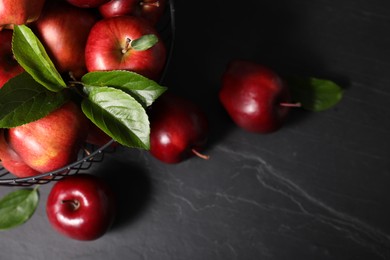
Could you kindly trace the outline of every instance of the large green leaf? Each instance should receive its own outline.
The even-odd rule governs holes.
[[[130,95],[118,89],[107,87],[102,87],[84,86],[84,92],[88,95],[82,102],[82,109],[85,115],[103,131],[119,143],[129,147],[145,149],[149,149],[150,145],[149,138],[150,131],[149,120],[145,110],[141,104]]]
[[[13,32],[12,48],[14,56],[20,65],[38,82],[48,89],[56,92],[61,90],[66,87],[66,84],[50,59],[41,43],[32,31],[31,29],[24,25],[15,25]]]
[[[39,201],[39,196],[37,188],[32,189],[20,189],[12,192],[3,197],[0,201],[0,230],[4,230],[13,228],[22,224],[26,222],[34,213],[38,205]]]
[[[341,87],[334,82],[330,80],[323,79],[312,77],[304,78],[296,77],[292,77],[287,79],[287,81],[291,90],[294,101],[301,103],[302,108],[312,111],[316,112],[323,111],[329,109],[339,103],[343,95],[343,91]]]
[[[160,95],[166,91],[166,87],[161,86],[156,82],[134,72],[118,70],[113,71],[97,71],[88,73],[83,76],[81,80],[84,84],[91,86],[104,86],[117,88],[122,90],[131,95],[135,98],[145,106],[150,106]]]
[[[26,71],[9,80],[0,90],[0,128],[7,128],[14,127],[40,119],[59,107],[67,101],[67,96],[65,91],[55,92],[50,91],[35,81]]]

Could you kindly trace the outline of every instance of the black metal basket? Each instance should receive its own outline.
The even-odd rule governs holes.
[[[0,165],[0,185],[7,186],[29,186],[37,184],[45,184],[53,181],[57,181],[68,175],[73,175],[88,169],[95,163],[103,161],[105,154],[115,152],[114,140],[112,140],[100,147],[88,144],[85,144],[85,147],[79,151],[78,158],[76,161],[62,168],[50,172],[44,173],[30,177],[18,178],[13,175]],[[175,17],[174,0],[167,0],[166,10],[161,18],[160,22],[156,25],[159,32],[166,45],[168,53],[164,70],[160,79],[160,83],[162,83],[166,74],[173,50],[175,35]]]

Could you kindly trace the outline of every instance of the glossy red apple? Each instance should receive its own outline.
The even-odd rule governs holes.
[[[77,240],[81,240],[86,241],[95,240],[103,236],[110,228],[116,216],[116,198],[110,186],[97,176],[88,174],[79,174],[68,176],[55,183],[48,196],[46,206],[46,211],[48,219],[53,228],[64,236]]]
[[[62,73],[71,73],[77,79],[81,78],[87,71],[85,63],[85,47],[89,31],[98,19],[98,16],[92,10],[79,8],[69,4],[64,1],[51,1],[46,4],[39,19],[33,25],[33,30],[41,41],[57,69]]]
[[[200,152],[206,144],[209,132],[209,124],[207,116],[201,108],[196,104],[188,99],[166,92],[153,104],[149,113],[151,133],[150,134],[150,153],[156,158],[165,163],[178,163],[195,155],[207,159],[208,157],[201,154]]]
[[[18,25],[27,24],[36,21],[39,17],[44,4],[46,0],[0,0],[0,31],[5,28],[13,28],[13,25]]]
[[[96,8],[103,4],[104,4],[111,0],[67,0],[67,2],[71,4],[80,8]]]
[[[159,78],[165,65],[166,57],[166,48],[164,43],[155,29],[146,23],[140,18],[128,16],[117,16],[119,17],[106,18],[99,21],[93,26],[89,34],[85,50],[85,54],[86,64],[88,71],[126,70],[133,71],[151,79],[156,80]],[[138,50],[133,48],[132,44],[142,37],[148,35],[154,35],[158,38],[158,42],[153,45],[149,48],[145,50]]]
[[[131,15],[141,17],[145,19],[153,25],[153,26],[157,24],[164,12],[166,4],[166,0],[112,0],[102,5],[99,8],[101,15],[106,18],[116,16],[127,15]]]
[[[233,60],[228,65],[222,76],[222,85],[219,94],[219,99],[225,109],[233,121],[239,126],[247,131],[259,133],[268,133],[273,132],[280,128],[284,122],[289,111],[290,107],[295,105],[290,103],[290,92],[288,87],[279,75],[269,68],[255,62],[244,60]]]
[[[34,176],[39,174],[41,173],[37,171],[28,166],[20,157],[9,145],[6,139],[5,135],[7,130],[6,129],[2,129],[1,131],[0,129],[0,158],[2,166],[9,172],[16,176],[17,177],[29,177]]]
[[[68,102],[48,115],[40,119],[33,122],[9,129],[8,143],[12,148],[29,167],[41,172],[49,172],[63,167],[76,160],[79,151],[86,137],[86,124],[85,117],[78,105],[72,102]]]
[[[0,88],[10,79],[24,71],[24,70],[17,62],[14,58],[12,51],[12,37],[13,31],[11,30],[4,30],[0,31]]]

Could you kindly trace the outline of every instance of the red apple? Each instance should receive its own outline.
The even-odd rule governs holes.
[[[67,2],[75,6],[82,8],[96,8],[103,4],[104,4],[111,0],[67,0]]]
[[[20,25],[30,23],[36,21],[39,17],[44,4],[46,0],[0,0],[0,31],[5,28],[13,28],[13,25]]]
[[[78,174],[76,175],[68,176],[55,183],[48,196],[46,206],[46,211],[48,219],[53,228],[64,236],[77,240],[81,240],[85,241],[98,239],[107,232],[115,219],[116,211],[116,199],[111,187],[101,179],[93,175],[87,174]]]
[[[149,113],[151,133],[150,134],[150,153],[156,158],[165,163],[178,163],[194,155],[199,156],[202,158],[208,158],[199,152],[205,147],[209,132],[209,123],[206,115],[198,105],[188,99],[166,92],[153,104]]]
[[[72,102],[68,102],[58,109],[52,112],[48,115],[36,121],[9,129],[9,136],[8,141],[13,150],[17,153],[24,162],[32,168],[41,172],[49,172],[63,167],[76,160],[79,151],[86,137],[86,124],[85,117],[78,105]]]
[[[153,25],[153,26],[157,24],[164,12],[166,4],[166,0],[112,0],[104,4],[99,7],[99,10],[102,16],[106,18],[116,16],[127,15],[131,15],[141,17],[145,19]]]
[[[239,126],[247,131],[259,133],[267,133],[275,131],[281,127],[289,111],[290,105],[290,92],[288,87],[277,73],[262,65],[251,61],[239,60],[233,60],[228,65],[222,76],[222,86],[219,92],[219,99],[225,109],[233,121]]]
[[[164,43],[156,30],[140,18],[128,16],[117,16],[119,17],[106,18],[99,21],[93,26],[89,34],[85,50],[86,64],[88,71],[126,70],[133,71],[151,79],[156,80],[159,78],[165,65],[166,57],[166,48]],[[155,35],[159,41],[146,50],[137,50],[132,47],[132,43],[146,35]]]
[[[92,122],[88,120],[88,127],[87,129],[88,133],[86,139],[86,143],[87,143],[101,147],[102,146],[106,144],[112,140],[113,139],[109,136],[102,130],[98,127]],[[115,142],[110,146],[114,147],[118,144]]]
[[[24,70],[17,62],[14,58],[12,51],[12,37],[13,31],[11,30],[4,30],[0,31],[0,88],[10,79],[24,71]]]
[[[85,64],[85,47],[89,31],[98,19],[98,16],[92,10],[79,8],[62,1],[51,1],[46,4],[39,19],[34,23],[33,28],[36,34],[41,41],[56,67],[60,73],[71,73],[77,80],[87,72]]]
[[[8,171],[18,177],[29,177],[34,176],[39,174],[41,173],[33,169],[23,162],[23,161],[20,157],[9,145],[6,140],[5,134],[6,130],[3,128],[0,132],[0,158],[2,166]]]

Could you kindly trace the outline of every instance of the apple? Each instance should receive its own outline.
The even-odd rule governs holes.
[[[98,127],[92,122],[88,119],[88,127],[87,129],[88,133],[85,141],[90,144],[95,145],[100,147],[106,144],[112,140],[113,139],[102,130]],[[112,147],[114,147],[119,143],[113,142],[111,146]]]
[[[6,140],[5,133],[6,135],[6,129],[1,129],[0,132],[0,158],[2,166],[9,172],[16,176],[21,178],[34,176],[39,174],[41,173],[33,169],[23,162],[23,161],[17,153],[11,148]]]
[[[5,28],[5,29],[10,28],[12,29],[14,24],[18,25],[27,24],[36,21],[39,17],[41,13],[45,0],[0,0],[0,31]]]
[[[222,85],[219,91],[219,99],[223,107],[234,122],[240,127],[250,132],[263,133],[267,133],[274,132],[282,126],[289,112],[291,106],[296,106],[290,102],[290,92],[288,87],[283,80],[277,73],[263,65],[247,60],[241,60],[238,59],[230,61],[222,76]]]
[[[40,172],[49,172],[63,167],[76,160],[79,151],[86,137],[86,125],[85,116],[82,112],[79,106],[70,101],[41,119],[26,124],[9,129],[8,142],[10,146],[28,166]]]
[[[102,5],[98,9],[102,16],[106,18],[116,16],[127,15],[131,15],[141,17],[148,21],[151,25],[155,26],[157,24],[164,12],[166,4],[166,0],[112,0]]]
[[[87,71],[85,63],[85,46],[89,32],[92,27],[99,18],[96,13],[89,9],[83,9],[72,5],[64,1],[51,1],[46,4],[39,19],[34,23],[32,27],[37,36],[41,41],[57,69],[61,73],[66,74],[70,74],[77,79],[81,78]]]
[[[0,88],[10,79],[24,71],[24,70],[18,63],[15,59],[12,52],[12,37],[13,31],[11,30],[4,30],[0,31]]]
[[[203,149],[207,141],[209,132],[209,124],[207,116],[201,108],[195,103],[188,99],[171,93],[166,92],[153,103],[149,111],[150,127],[150,153],[156,158],[165,163],[178,163],[192,156],[198,156],[207,160],[208,156],[201,154],[199,150]]]
[[[132,71],[140,74],[153,80],[157,80],[160,76],[163,70],[166,60],[166,47],[155,28],[144,22],[141,18],[129,16],[117,16],[119,17],[104,18],[97,22],[90,31],[85,49],[85,60],[88,71],[126,70]],[[132,46],[132,43],[142,38],[148,35],[154,35],[159,40],[148,48],[142,50],[138,50]]]
[[[55,183],[51,189],[46,202],[46,211],[49,222],[53,228],[61,234],[72,239],[86,241],[95,240],[103,236],[110,228],[116,216],[116,197],[111,187],[105,182],[97,176],[89,174],[78,174],[67,176]]]
[[[96,8],[103,4],[104,4],[111,0],[67,0],[67,2],[71,4],[80,8]]]

